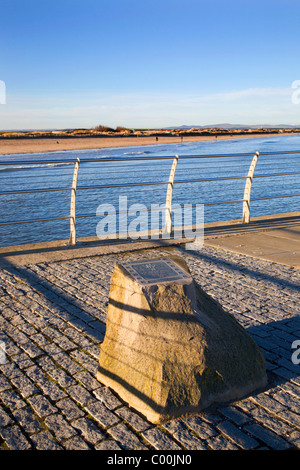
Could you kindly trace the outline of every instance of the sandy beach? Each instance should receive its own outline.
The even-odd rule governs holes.
[[[29,153],[40,153],[57,151],[95,149],[118,147],[125,147],[147,145],[166,144],[215,140],[248,138],[273,136],[272,137],[285,135],[285,133],[278,134],[258,133],[260,134],[251,133],[247,134],[226,135],[190,136],[183,136],[181,141],[181,136],[142,136],[96,137],[75,137],[61,138],[57,137],[45,138],[12,138],[8,139],[0,138],[0,155],[5,155]]]

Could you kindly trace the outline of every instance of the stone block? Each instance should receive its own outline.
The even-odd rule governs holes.
[[[116,265],[112,276],[107,311],[107,326],[104,341],[101,345],[97,380],[111,388],[126,402],[141,413],[150,421],[154,423],[162,422],[181,416],[194,415],[214,402],[226,402],[239,399],[259,388],[265,386],[267,381],[264,358],[260,350],[245,329],[194,281],[183,258],[173,255],[169,257]]]

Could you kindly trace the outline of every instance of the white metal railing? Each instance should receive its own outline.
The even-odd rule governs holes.
[[[76,161],[68,160],[18,162],[14,161],[4,162],[0,162],[0,165],[41,165],[73,163],[74,167],[72,187],[30,189],[6,191],[0,191],[0,196],[18,194],[38,193],[49,192],[70,191],[71,195],[70,202],[70,214],[67,216],[5,222],[0,222],[0,226],[63,220],[70,219],[70,230],[69,245],[76,245],[76,218],[96,217],[96,213],[76,215],[76,195],[78,191],[94,189],[103,189],[127,187],[141,187],[163,185],[167,185],[165,208],[165,222],[164,233],[172,234],[172,198],[174,189],[174,185],[192,183],[199,183],[217,181],[221,182],[229,180],[246,180],[244,190],[243,198],[234,200],[205,203],[205,205],[214,205],[223,204],[242,203],[243,207],[242,212],[242,222],[246,224],[250,223],[250,202],[253,201],[300,196],[300,194],[277,195],[255,198],[251,198],[251,190],[254,178],[258,178],[292,176],[300,174],[300,172],[268,174],[254,175],[255,169],[259,156],[270,155],[300,154],[300,151],[288,151],[284,152],[269,152],[250,154],[202,155],[185,155],[180,157],[176,156],[138,157],[126,158],[117,158],[109,159],[105,158],[85,159],[81,161],[78,157]],[[152,160],[171,160],[172,164],[168,180],[151,182],[149,181],[98,185],[82,186],[77,185],[80,163],[97,163],[101,162],[106,163],[137,161],[150,161]],[[176,171],[178,160],[189,159],[197,159],[239,157],[246,157],[253,156],[248,172],[247,176],[234,176],[211,178],[175,180]]]

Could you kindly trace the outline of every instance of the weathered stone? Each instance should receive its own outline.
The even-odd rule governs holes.
[[[99,368],[97,374],[97,379],[114,390],[120,397],[155,423],[162,422],[178,416],[185,416],[196,413],[214,402],[224,402],[238,399],[266,384],[265,362],[262,353],[250,336],[234,318],[196,284],[190,275],[175,281],[143,284],[142,280],[137,281],[122,265],[116,265],[112,276],[107,315],[107,328],[105,338],[100,350]],[[171,260],[189,274],[188,268],[182,257],[170,256]]]

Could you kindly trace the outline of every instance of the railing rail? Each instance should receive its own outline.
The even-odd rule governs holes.
[[[243,198],[225,201],[209,202],[204,203],[208,206],[226,204],[243,203],[242,222],[246,224],[250,222],[250,202],[254,201],[293,197],[299,197],[300,193],[267,196],[261,197],[251,198],[251,189],[253,184],[253,180],[257,178],[267,178],[291,176],[300,174],[300,172],[291,172],[268,174],[254,174],[258,158],[265,156],[296,155],[300,156],[300,151],[283,151],[281,152],[264,152],[248,153],[205,155],[163,156],[115,158],[104,158],[68,160],[24,161],[12,161],[0,162],[0,165],[9,166],[27,165],[32,167],[53,164],[58,165],[74,165],[72,186],[68,187],[25,189],[5,191],[0,191],[0,196],[19,194],[38,193],[59,192],[70,191],[71,195],[70,202],[70,215],[65,216],[16,221],[0,222],[0,226],[15,225],[21,224],[46,222],[58,220],[70,220],[70,230],[69,245],[76,245],[76,219],[82,218],[95,217],[97,213],[76,215],[76,195],[78,191],[102,189],[141,187],[166,185],[167,189],[165,205],[165,222],[164,233],[171,233],[172,229],[172,198],[175,185],[199,183],[219,181],[220,183],[231,180],[246,180],[244,190]],[[118,162],[127,163],[133,161],[134,163],[138,161],[147,162],[161,160],[172,161],[170,175],[168,180],[158,181],[145,181],[124,183],[81,186],[77,185],[79,170],[82,164],[89,163],[105,163],[113,164]],[[182,179],[176,180],[175,175],[178,161],[190,159],[203,159],[222,158],[245,157],[253,156],[248,172],[247,176],[224,176],[213,178]]]

